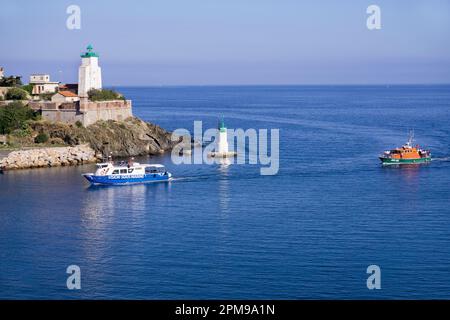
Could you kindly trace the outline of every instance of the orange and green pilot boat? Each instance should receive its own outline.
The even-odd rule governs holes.
[[[413,140],[413,135],[411,134],[409,139],[407,143],[401,147],[392,150],[386,151],[379,157],[383,165],[397,164],[415,164],[426,163],[431,161],[431,152],[428,150],[421,149],[419,145],[412,146]]]

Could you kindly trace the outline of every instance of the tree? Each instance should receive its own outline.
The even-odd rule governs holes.
[[[28,92],[29,96],[30,95],[32,94],[33,86],[32,84],[26,84],[28,85],[24,85],[20,88]]]
[[[42,100],[46,101],[50,101],[52,97],[55,93],[41,93],[40,95],[39,93],[39,98]]]
[[[23,100],[27,99],[28,94],[27,91],[24,90],[19,88],[12,88],[8,90],[5,96],[5,99],[8,100]]]
[[[17,87],[22,85],[21,77],[19,76],[11,76],[7,77],[4,77],[0,79],[0,87]]]
[[[0,108],[0,134],[9,134],[14,130],[23,128],[27,121],[31,119],[36,119],[36,113],[32,109],[27,106],[25,106],[20,102],[12,102],[5,106]]]

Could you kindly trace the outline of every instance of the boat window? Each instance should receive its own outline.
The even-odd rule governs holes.
[[[131,173],[135,170],[131,168],[129,170],[128,168],[128,173]]]
[[[114,170],[112,174],[119,174],[119,170],[117,169],[115,170]]]
[[[126,174],[127,173],[127,169],[121,169],[120,172],[122,174]]]

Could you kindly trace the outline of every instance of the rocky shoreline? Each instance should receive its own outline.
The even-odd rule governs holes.
[[[101,155],[97,154],[94,150],[87,145],[80,145],[72,147],[59,147],[43,148],[26,150],[14,151],[10,153],[4,158],[0,160],[0,169],[6,170],[10,170],[32,168],[53,167],[62,166],[77,165],[89,163],[95,163],[101,159]]]

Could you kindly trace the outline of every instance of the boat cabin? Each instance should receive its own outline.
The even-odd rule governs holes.
[[[164,173],[166,171],[164,166],[163,165],[155,164],[153,165],[146,165],[145,168],[145,173],[153,174],[156,173]]]
[[[154,164],[146,164],[142,165],[135,162],[131,164],[120,163],[119,165],[115,165],[110,162],[106,163],[100,163],[96,165],[97,171],[96,169],[95,175],[100,176],[108,175],[112,175],[141,174],[139,175],[148,174],[164,174],[166,171],[164,165]]]

